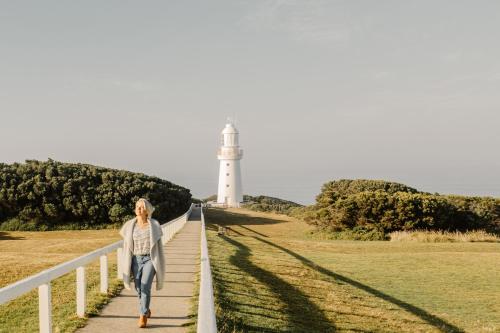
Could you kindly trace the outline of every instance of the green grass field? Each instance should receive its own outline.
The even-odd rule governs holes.
[[[63,262],[67,261],[119,240],[118,230],[87,230],[83,231],[18,232],[0,232],[0,288],[32,275]],[[57,279],[52,282],[52,296],[53,332],[73,332],[79,327],[84,326],[85,320],[76,316],[76,275],[74,271]],[[26,333],[39,331],[38,318],[38,289],[34,290],[7,303],[0,306],[0,333]],[[108,254],[109,278],[109,291],[107,295],[100,294],[99,259],[86,267],[87,287],[87,314],[94,315],[111,297],[122,289],[122,282],[116,278],[116,254]]]
[[[219,332],[500,332],[500,243],[444,243],[339,241],[313,239],[310,226],[286,216],[242,210],[208,209],[206,213],[209,245],[216,297]],[[220,237],[216,231],[219,224],[229,227],[229,234]]]

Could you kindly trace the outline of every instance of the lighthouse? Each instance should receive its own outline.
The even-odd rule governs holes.
[[[239,133],[232,122],[228,122],[223,130],[221,134],[221,146],[217,153],[218,160],[220,161],[217,203],[229,207],[238,207],[243,200],[240,164],[243,155],[243,151],[239,146]]]

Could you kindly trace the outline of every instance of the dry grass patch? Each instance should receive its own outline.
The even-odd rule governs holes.
[[[427,242],[500,242],[500,238],[496,235],[492,234],[480,230],[476,231],[461,232],[457,231],[455,232],[439,231],[416,230],[418,231],[397,231],[389,234],[391,241],[404,241]]]
[[[86,230],[82,231],[17,232],[0,232],[0,268],[3,273],[0,277],[0,288],[56,265],[83,255],[120,239],[117,230]],[[85,319],[76,317],[76,306],[75,273],[73,272],[56,279],[52,283],[53,323],[53,332],[71,332],[84,325]],[[1,306],[0,307],[0,332],[38,332],[38,294],[36,289]],[[122,283],[116,277],[116,254],[108,254],[109,268],[109,295],[100,295],[99,290],[99,260],[87,266],[87,311],[89,315],[97,314],[98,310],[115,294],[121,289]]]

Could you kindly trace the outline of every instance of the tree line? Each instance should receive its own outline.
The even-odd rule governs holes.
[[[324,184],[315,204],[293,214],[316,226],[320,229],[332,232],[342,232],[347,231],[356,237],[370,239],[384,239],[389,232],[407,230],[439,230],[454,231],[483,230],[494,233],[500,233],[500,198],[434,194],[420,191],[402,184],[378,180],[356,180],[342,179]]]
[[[50,159],[46,161],[28,160],[24,163],[0,164],[0,230],[39,230],[99,228],[119,225],[135,215],[134,210],[136,200],[142,197],[148,199],[156,207],[153,217],[161,222],[165,222],[184,213],[188,209],[191,202],[190,190],[156,177],[148,176],[144,174],[77,163],[63,163]]]

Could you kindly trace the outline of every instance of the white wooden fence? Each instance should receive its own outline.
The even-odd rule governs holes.
[[[202,206],[201,211],[201,231],[200,252],[201,250],[200,259],[200,282],[199,299],[198,310],[197,333],[215,333],[217,332],[213,293],[212,279],[208,251],[206,235],[204,214]]]
[[[52,310],[51,299],[51,281],[76,269],[76,277],[77,315],[82,318],[85,314],[86,302],[86,289],[85,266],[94,260],[100,257],[100,291],[107,294],[108,286],[108,269],[107,254],[117,250],[117,277],[122,279],[122,272],[121,257],[123,244],[122,240],[84,255],[80,257],[48,269],[37,274],[4,287],[0,289],[0,305],[20,296],[38,287],[39,295],[39,324],[40,332],[45,333],[51,333],[52,329],[51,314]],[[181,216],[162,225],[163,234],[162,239],[164,244],[173,238],[174,235],[184,226],[192,212],[193,205],[191,205],[188,211]]]

